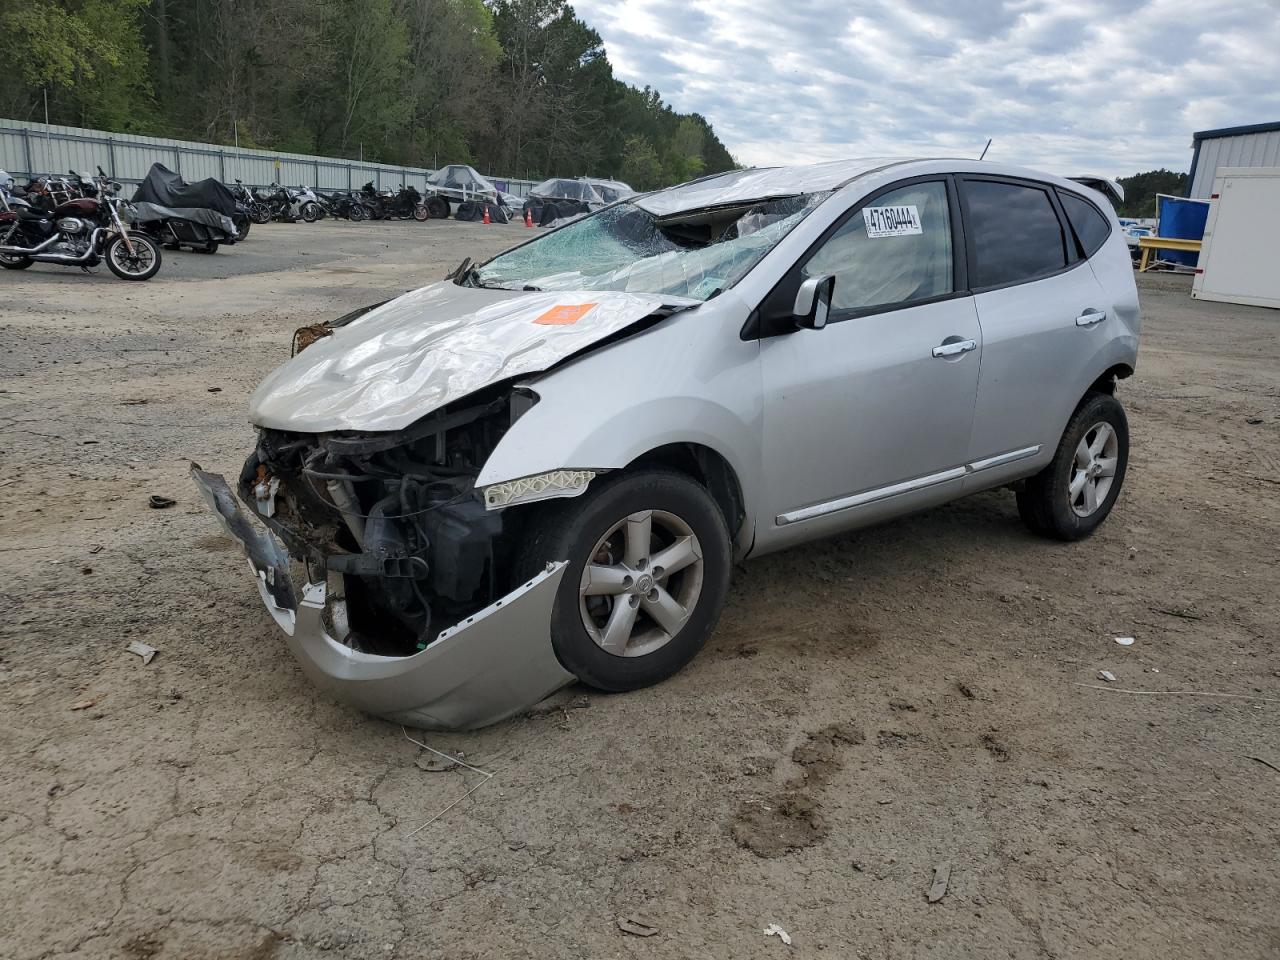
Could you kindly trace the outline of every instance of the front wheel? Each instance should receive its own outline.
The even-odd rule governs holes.
[[[430,218],[430,213],[425,204],[421,204],[414,205],[413,212],[413,219],[419,222],[424,222]]]
[[[584,683],[605,691],[628,691],[652,685],[676,673],[699,652],[718,621],[729,586],[731,554],[725,517],[704,488],[687,475],[665,470],[652,470],[597,479],[585,494],[571,500],[541,505],[531,524],[517,571],[527,580],[553,561],[568,561],[554,604],[551,626],[552,645],[560,662]]]
[[[303,204],[300,210],[301,218],[308,223],[312,223],[319,219],[320,213],[319,206],[313,202],[310,201]]]
[[[132,251],[126,245],[123,236],[117,234],[108,241],[105,251],[105,257],[108,267],[113,274],[122,280],[139,281],[148,280],[157,273],[161,265],[161,251],[154,241],[142,234],[130,232],[128,236]]]
[[[237,216],[234,220],[237,231],[235,238],[236,242],[242,242],[247,239],[251,228],[251,222],[248,217]]]
[[[348,215],[348,219],[354,222],[359,222],[366,219],[366,212],[364,207],[359,204],[354,204],[349,208]]]
[[[268,205],[260,203],[255,203],[251,208],[250,215],[252,222],[258,225],[263,225],[269,223],[272,218],[272,210]]]
[[[1050,538],[1071,541],[1086,538],[1107,518],[1118,497],[1126,474],[1129,449],[1129,434],[1126,415],[1120,402],[1111,394],[1091,393],[1080,405],[1069,421],[1053,459],[1045,469],[1027,481],[1017,495],[1017,505],[1021,519],[1032,532]]]

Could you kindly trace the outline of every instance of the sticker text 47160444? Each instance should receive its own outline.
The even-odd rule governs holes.
[[[864,207],[862,211],[864,218],[868,238],[875,238],[922,234],[921,222],[917,206],[913,205],[897,205],[893,206]]]

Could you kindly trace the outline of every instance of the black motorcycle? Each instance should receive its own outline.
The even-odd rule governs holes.
[[[118,195],[122,187],[103,176],[90,180],[76,176],[81,182],[69,192],[60,189],[43,193],[28,193],[31,207],[16,210],[0,205],[0,268],[22,271],[37,262],[80,267],[87,270],[105,260],[110,271],[122,280],[148,281],[161,267],[161,252],[158,244],[144,234],[128,230],[125,225],[127,205]]]

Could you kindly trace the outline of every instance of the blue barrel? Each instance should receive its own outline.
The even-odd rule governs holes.
[[[1158,237],[1202,240],[1210,205],[1209,201],[1175,197],[1157,193]],[[1159,250],[1158,255],[1163,259],[1193,267],[1198,263],[1198,252]]]

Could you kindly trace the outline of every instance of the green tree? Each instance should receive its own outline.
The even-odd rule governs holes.
[[[1117,211],[1118,215],[1126,217],[1154,217],[1156,213],[1156,194],[1160,193],[1183,197],[1187,188],[1187,174],[1173,172],[1164,168],[1117,179],[1125,190],[1125,199]]]

